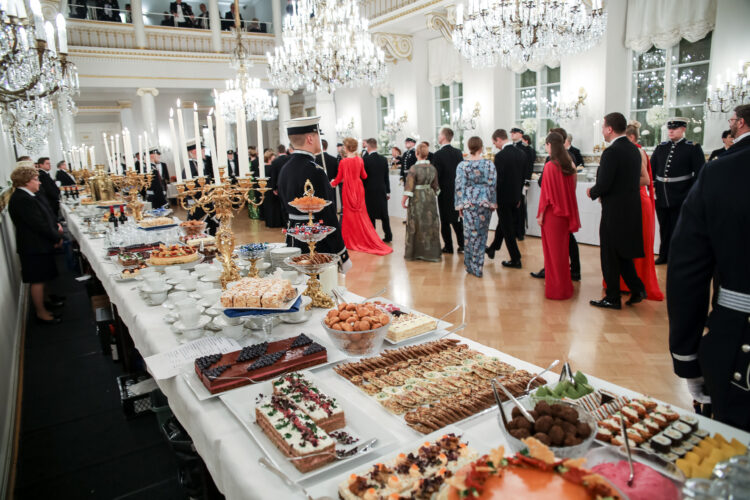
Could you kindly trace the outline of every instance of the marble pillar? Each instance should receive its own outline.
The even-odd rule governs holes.
[[[138,88],[136,94],[141,98],[142,116],[143,126],[148,134],[150,143],[148,147],[157,146],[159,145],[158,131],[155,106],[155,97],[159,95],[159,90],[154,88]]]
[[[322,137],[328,141],[328,152],[335,155],[336,149],[336,110],[333,95],[326,92],[316,92],[316,114],[320,116],[320,128],[323,133]]]
[[[135,44],[138,49],[147,49],[147,42],[143,17],[142,0],[130,0],[132,24],[133,24],[135,36]]]
[[[209,25],[211,33],[211,43],[212,51],[219,54],[222,50],[221,35],[221,18],[219,10],[218,0],[209,0],[208,8],[209,14]]]

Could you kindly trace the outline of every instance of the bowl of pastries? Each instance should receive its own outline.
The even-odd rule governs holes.
[[[180,223],[180,228],[185,236],[197,236],[203,233],[206,227],[206,223],[198,220],[189,220]]]
[[[356,357],[371,356],[378,352],[381,348],[391,322],[391,316],[384,308],[372,303],[343,303],[328,311],[322,322],[323,327],[335,346],[350,357]]]

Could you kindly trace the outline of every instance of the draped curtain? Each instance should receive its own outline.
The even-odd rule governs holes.
[[[715,24],[717,0],[628,0],[625,45],[636,52],[644,52],[655,46],[660,49],[667,49],[675,45],[683,38],[691,42],[695,42],[703,38],[714,29]]]
[[[453,46],[453,45],[442,37],[428,41],[428,80],[432,86],[449,85],[454,82],[462,82],[461,57],[459,53]]]

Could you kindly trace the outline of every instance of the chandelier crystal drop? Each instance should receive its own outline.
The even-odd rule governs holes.
[[[6,104],[3,114],[4,127],[12,134],[15,143],[23,147],[28,153],[35,154],[42,151],[47,142],[54,118],[52,105],[47,97],[42,97],[29,100],[19,100]]]
[[[270,81],[278,88],[293,90],[305,87],[309,91],[333,92],[336,88],[378,84],[384,80],[386,71],[384,51],[375,45],[368,30],[368,22],[360,13],[357,0],[296,0],[294,12],[283,19],[282,45],[276,47],[273,54],[267,53]]]
[[[528,69],[537,70],[546,65],[554,67],[558,65],[561,57],[585,51],[597,45],[606,29],[607,15],[602,6],[602,0],[592,0],[589,8],[583,0],[468,0],[468,7],[459,2],[456,11],[456,22],[453,34],[453,42],[458,51],[476,68],[494,67],[498,64],[518,72]]]
[[[247,121],[260,119],[266,121],[278,118],[277,97],[271,95],[269,91],[260,87],[260,80],[256,78],[247,78],[243,79],[239,78],[227,81],[227,89],[217,94],[218,103],[225,121],[229,123],[235,123],[237,109],[241,106],[245,108],[245,116]]]

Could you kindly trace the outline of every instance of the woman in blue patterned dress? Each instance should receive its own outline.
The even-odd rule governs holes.
[[[482,272],[485,254],[484,250],[487,239],[491,216],[497,205],[496,182],[496,168],[489,160],[482,158],[483,144],[481,138],[475,136],[468,139],[469,159],[459,163],[456,171],[455,190],[455,206],[463,220],[465,245],[464,254],[464,262],[467,272],[478,277],[482,277]]]

